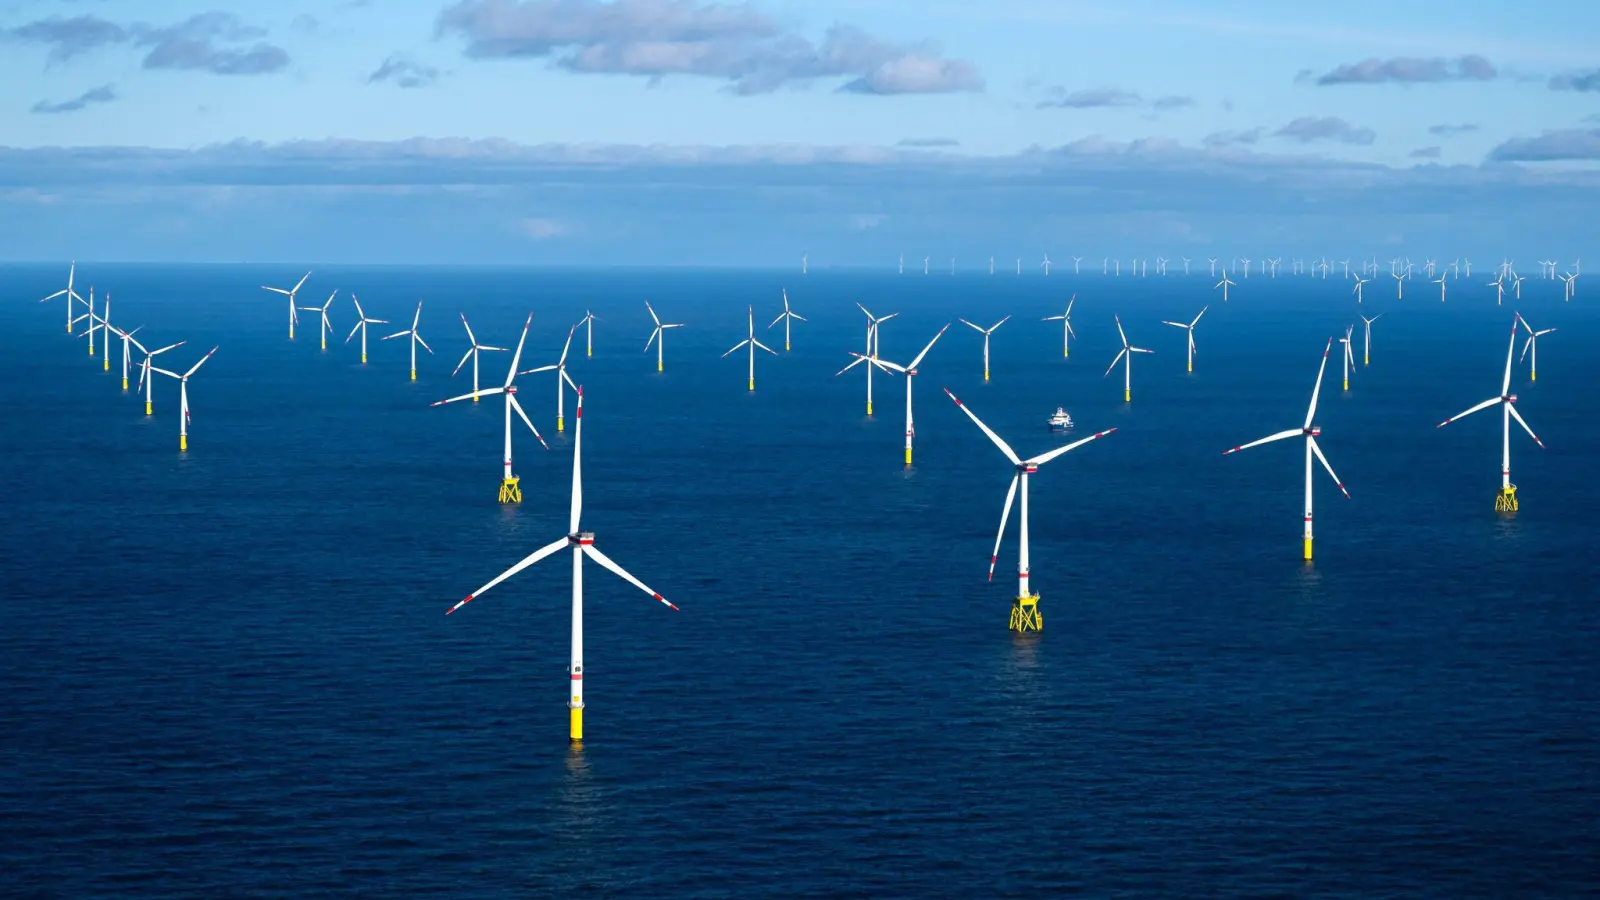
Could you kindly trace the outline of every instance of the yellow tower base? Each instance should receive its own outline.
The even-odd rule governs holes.
[[[66,326],[67,333],[72,333],[72,326],[70,322]]]
[[[1343,379],[1343,390],[1348,392],[1349,388],[1349,384],[1348,379]]]
[[[125,393],[128,389],[128,381],[125,376],[122,380],[122,389]]]
[[[1313,542],[1311,538],[1303,538],[1303,560],[1310,561],[1313,557]]]
[[[786,340],[785,347],[786,352],[789,352],[791,348],[790,347],[790,343]]]
[[[367,355],[364,351],[361,357],[361,362],[363,365],[367,364]]]
[[[908,447],[905,450],[905,466],[909,468],[912,464],[912,448]]]
[[[1019,597],[1014,600],[1010,615],[1009,630],[1017,632],[1037,632],[1042,631],[1042,615],[1037,607],[1039,596],[1037,593]]]
[[[662,362],[658,360],[658,373],[663,371],[663,364]]]
[[[147,400],[145,407],[145,414],[148,416],[152,415],[152,406],[151,402]]]
[[[1193,372],[1192,362],[1187,363],[1187,371],[1191,373]]]
[[[558,415],[557,426],[557,432],[564,432],[564,417]]]
[[[868,400],[866,408],[866,413],[869,417],[873,415],[872,404],[870,400]]]
[[[569,738],[572,743],[581,743],[583,739],[583,707],[571,707],[569,711],[570,715],[569,720]]]
[[[1131,402],[1131,389],[1125,389],[1125,402]]]
[[[416,370],[411,368],[410,373],[410,380],[415,382],[416,378]]]
[[[984,375],[984,381],[987,382],[990,380],[990,376],[989,371],[985,368]]]
[[[1519,510],[1515,484],[1504,487],[1496,497],[1495,506],[1496,512],[1515,512]]]
[[[187,451],[187,440],[186,435],[180,435],[180,451]]]
[[[1536,371],[1530,371],[1530,381],[1536,381]]]
[[[94,348],[93,340],[91,336],[89,343],[88,351],[88,355],[92,357],[95,355]]]
[[[103,371],[109,371],[109,356],[106,356],[103,360]]]
[[[748,383],[748,391],[753,392],[754,388],[754,382],[751,378]]]
[[[514,476],[503,480],[498,497],[498,502],[502,504],[516,503],[520,504],[522,497],[519,484],[520,479]]]
[[[1068,358],[1069,354],[1069,347],[1064,346],[1063,356]]]
[[[1363,362],[1363,366],[1366,366],[1370,364],[1369,356],[1364,353]]]

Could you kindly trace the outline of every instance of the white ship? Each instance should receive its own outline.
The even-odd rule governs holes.
[[[1048,427],[1051,432],[1065,431],[1073,427],[1073,423],[1071,417],[1062,407],[1058,407],[1054,414],[1048,418]]]

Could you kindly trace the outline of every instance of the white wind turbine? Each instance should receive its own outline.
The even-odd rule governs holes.
[[[1057,316],[1044,317],[1041,321],[1063,321],[1063,356],[1067,357],[1069,353],[1069,339],[1076,336],[1070,324],[1070,316],[1075,299],[1075,293],[1071,298],[1064,314]]]
[[[304,284],[311,274],[309,270],[292,289],[285,289],[262,285],[262,289],[285,295],[288,299],[289,331],[289,339],[294,340],[294,330],[297,323],[296,300],[297,292]]]
[[[153,377],[151,373],[153,366],[152,360],[156,356],[184,345],[187,341],[181,341],[152,351],[148,349],[130,335],[130,340],[146,356],[140,364],[140,379],[137,387],[145,392],[145,415],[150,416],[153,410],[152,395]]]
[[[419,300],[412,325],[410,329],[386,336],[382,339],[385,340],[402,337],[409,337],[410,349],[410,380],[416,381],[416,348],[419,343],[432,355],[433,351],[420,336],[418,329],[422,301]]]
[[[1052,263],[1047,253],[1045,253],[1043,260],[1040,264],[1044,270],[1044,274],[1048,277]]]
[[[1343,383],[1343,391],[1348,392],[1350,372],[1354,364],[1353,353],[1353,325],[1347,326],[1346,335],[1338,340],[1342,347]]]
[[[464,313],[460,313],[464,328],[469,337],[470,346],[451,374],[452,377],[460,371],[470,357],[473,363],[473,402],[479,402],[479,356],[481,351],[500,352],[506,352],[508,348],[503,348],[486,345],[481,345],[477,342]]]
[[[748,377],[748,391],[753,392],[754,388],[754,351],[758,348],[776,356],[775,352],[754,338],[753,329],[753,307],[747,307],[747,339],[739,343],[723,354],[723,359],[742,348],[748,348],[749,354]]]
[[[919,373],[918,366],[940,337],[944,334],[948,327],[948,322],[908,365],[903,367],[891,362],[875,358],[867,361],[888,372],[897,372],[906,376],[906,426],[905,465],[908,469],[912,464],[912,455],[914,431],[914,423],[912,401],[912,382]],[[853,353],[858,358],[857,363],[866,358]]]
[[[1205,306],[1190,323],[1186,323],[1163,320],[1162,323],[1185,330],[1187,339],[1187,371],[1192,372],[1193,368],[1192,362],[1196,347],[1193,335],[1194,328],[1209,307]]]
[[[1225,303],[1228,301],[1228,287],[1237,285],[1237,283],[1231,281],[1226,271],[1224,271],[1221,281],[1214,285],[1214,289],[1221,288],[1223,292],[1223,299]]]
[[[1441,303],[1445,302],[1446,298],[1446,280],[1447,276],[1441,273],[1441,277],[1432,281],[1440,286],[1440,295]]]
[[[787,296],[786,289],[784,289],[782,295],[784,310],[769,326],[769,330],[781,321],[785,323],[785,349],[787,353],[791,348],[791,321],[798,321],[804,322],[808,320],[792,311]]]
[[[592,357],[592,323],[598,319],[592,312],[586,309],[585,317],[578,322],[577,325],[586,328],[586,357]]]
[[[1397,286],[1397,300],[1403,300],[1403,285],[1405,276],[1400,273],[1391,273],[1391,277],[1395,279]]]
[[[1131,401],[1131,359],[1133,353],[1153,353],[1153,350],[1135,347],[1129,344],[1119,318],[1114,313],[1114,317],[1123,346],[1102,377],[1107,377],[1118,361],[1125,361],[1125,402]]]
[[[1514,407],[1518,396],[1510,392],[1512,358],[1520,315],[1513,322],[1509,340],[1501,394],[1477,404],[1438,424],[1440,428],[1473,413],[1498,404],[1503,406],[1503,438],[1502,485],[1495,504],[1496,510],[1502,512],[1515,512],[1519,509],[1515,486],[1510,479],[1510,422],[1513,417],[1541,448],[1545,447]]]
[[[923,273],[925,276],[929,274],[930,257],[925,255],[924,260],[924,271]]]
[[[358,314],[358,321],[346,339],[347,345],[359,330],[362,336],[361,349],[361,361],[364,366],[367,362],[367,326],[371,324],[388,324],[388,320],[377,319],[366,317],[355,294],[352,294],[352,301],[356,307]],[[475,365],[475,384],[476,382],[476,363]]]
[[[572,579],[571,647],[569,671],[571,690],[569,705],[569,739],[576,744],[583,740],[583,556],[587,557],[673,610],[679,609],[618,565],[594,546],[594,533],[579,530],[582,505],[581,434],[582,390],[578,392],[577,423],[575,429],[571,502],[568,534],[537,550],[466,597],[447,611],[447,616],[502,582],[541,560],[569,546],[572,550]]]
[[[808,254],[802,254],[802,274],[803,276],[807,274],[808,262]]]
[[[1380,318],[1384,314],[1381,313],[1369,319],[1365,316],[1361,316],[1364,324],[1364,342],[1363,365],[1368,365],[1370,361],[1370,347],[1371,325]]]
[[[136,327],[130,331],[124,331],[112,325],[111,330],[116,333],[122,343],[122,389],[125,393],[128,389],[128,381],[130,365],[130,344],[136,343],[133,337],[143,326]]]
[[[563,383],[576,391],[577,386],[567,373],[565,364],[575,332],[577,326],[575,324],[570,330],[557,364],[542,366],[520,372],[519,376],[554,371],[558,373],[556,378],[557,400],[557,432],[564,432],[564,390]]]
[[[1486,286],[1491,286],[1496,288],[1497,296],[1497,306],[1502,305],[1504,293],[1504,280],[1497,278],[1497,280],[1492,282],[1486,283]]]
[[[894,313],[881,317],[876,317],[862,305],[858,301],[857,305],[867,317],[868,321],[866,340],[866,356],[876,360],[878,356],[879,334],[879,325],[899,315]],[[867,390],[866,407],[868,416],[873,415],[873,382],[872,372],[873,366],[868,366],[866,371],[867,377]],[[853,362],[837,373],[835,377],[857,364]]]
[[[1519,362],[1523,359],[1529,357],[1531,350],[1530,371],[1530,381],[1536,381],[1537,347],[1536,341],[1538,337],[1554,332],[1559,329],[1554,327],[1536,331],[1518,314],[1518,318],[1528,335],[1525,341],[1523,350],[1519,358]]]
[[[990,380],[990,337],[995,330],[1011,318],[1009,314],[987,329],[977,325],[963,318],[959,320],[983,335],[983,360],[984,366],[983,371],[985,383]]]
[[[520,477],[513,474],[512,431],[511,415],[514,410],[546,450],[550,449],[517,400],[517,388],[514,383],[521,354],[531,322],[530,312],[507,373],[503,386],[484,390],[475,389],[472,393],[436,402],[429,406],[437,406],[468,399],[477,402],[481,396],[503,395],[505,399],[503,469],[502,480],[498,496],[498,503],[521,503]]]
[[[87,301],[87,312],[70,321],[69,326],[76,323],[86,321],[88,325],[84,333],[88,344],[88,355],[92,357],[94,353],[94,343],[93,338],[99,323],[103,320],[95,314],[95,295],[93,286],[91,286],[89,297]]]
[[[180,451],[187,451],[187,425],[191,418],[189,405],[187,399],[187,381],[215,352],[218,347],[214,347],[201,360],[196,363],[187,371],[181,375],[171,371],[152,366],[149,368],[154,372],[158,372],[178,380],[180,384]]]
[[[1039,594],[1033,590],[1030,579],[1029,536],[1029,476],[1037,472],[1038,467],[1078,447],[1114,432],[1114,427],[1025,460],[1018,457],[1014,450],[986,425],[948,389],[944,390],[958,406],[1000,450],[1016,469],[1003,506],[1001,521],[989,569],[989,578],[991,582],[1013,501],[1017,495],[1020,481],[1021,494],[1018,575],[1018,593],[1012,605],[1009,627],[1013,632],[1042,631],[1042,617],[1038,609]]]
[[[1075,276],[1079,274],[1080,270],[1081,257],[1075,256],[1072,257]]]
[[[1574,293],[1576,274],[1564,273],[1557,277],[1563,282],[1564,301],[1570,301]]]
[[[1352,292],[1356,295],[1358,304],[1361,304],[1363,299],[1363,291],[1362,289],[1365,284],[1370,282],[1370,279],[1365,279],[1358,275]]]
[[[1185,257],[1181,257],[1184,267],[1184,275],[1187,276],[1190,274],[1190,266],[1191,258]]]
[[[1323,375],[1325,371],[1328,354],[1334,341],[1331,337],[1326,346],[1308,410],[1302,427],[1277,433],[1227,450],[1223,455],[1228,455],[1245,449],[1288,438],[1302,436],[1306,437],[1304,508],[1303,556],[1306,561],[1312,560],[1313,528],[1313,492],[1312,488],[1313,456],[1321,463],[1347,499],[1350,495],[1331,467],[1316,441],[1321,432],[1320,426],[1313,424]]]
[[[109,323],[109,314],[111,295],[107,292],[102,312],[101,321],[99,328],[102,336],[102,358],[104,371],[109,371],[109,342],[111,333],[117,330]]]
[[[1207,258],[1210,268],[1210,277],[1216,277],[1217,258]]]
[[[321,320],[319,326],[321,349],[325,352],[327,337],[332,328],[327,314],[328,310],[336,296],[338,290],[335,290],[321,307],[297,307],[301,311],[319,312]]]
[[[66,332],[71,334],[74,318],[74,300],[81,303],[85,302],[81,296],[76,293],[73,287],[75,275],[75,261],[69,265],[69,275],[66,287],[41,299],[40,303],[48,302],[58,297],[66,297],[67,304],[66,309]]]
[[[649,303],[645,301],[648,310],[655,324],[654,329],[644,349],[646,353],[652,344],[656,346],[658,353],[658,372],[662,372],[664,365],[664,331],[667,329],[683,327],[683,323],[662,323]]]

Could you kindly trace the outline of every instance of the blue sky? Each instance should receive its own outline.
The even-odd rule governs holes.
[[[1535,14],[1501,0],[1347,0],[1333,6],[1263,2],[959,0],[716,3],[684,0],[342,0],[232,6],[140,0],[0,0],[0,255],[9,258],[574,262],[631,261],[772,264],[808,251],[818,263],[867,264],[901,252],[938,258],[1159,252],[1358,253],[1368,245],[1419,245],[1419,252],[1516,252],[1518,241],[1580,254],[1578,224],[1600,199],[1600,4],[1551,0]]]

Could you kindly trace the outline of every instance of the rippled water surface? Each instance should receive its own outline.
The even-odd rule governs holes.
[[[4,616],[0,623],[0,893],[9,896],[970,896],[1090,894],[1569,896],[1595,890],[1600,852],[1600,554],[1595,551],[1598,314],[1546,282],[1526,281],[1521,311],[1544,329],[1538,382],[1519,364],[1512,387],[1545,448],[1512,434],[1520,515],[1496,517],[1500,416],[1486,412],[1440,430],[1436,422],[1498,391],[1512,309],[1467,286],[1448,303],[1367,295],[1366,313],[1385,312],[1346,394],[1334,356],[1316,422],[1350,501],[1318,472],[1316,565],[1299,562],[1303,450],[1290,441],[1223,458],[1223,449],[1300,423],[1326,339],[1358,320],[1347,282],[1250,278],[1224,307],[1203,279],[916,277],[838,273],[634,272],[319,268],[300,298],[309,307],[338,287],[329,351],[319,352],[313,312],[290,344],[283,302],[256,287],[299,277],[282,268],[79,266],[78,286],[113,292],[112,319],[156,343],[189,342],[161,359],[185,369],[214,344],[222,349],[191,381],[190,451],[178,453],[176,383],[157,382],[154,417],[119,382],[65,333],[57,267],[0,268]],[[585,307],[596,313],[593,359],[574,353],[570,371],[585,387],[585,523],[607,554],[683,608],[675,614],[595,566],[587,566],[587,746],[566,743],[570,565],[563,555],[528,570],[447,619],[447,606],[566,529],[572,421],[557,435],[553,377],[524,376],[520,397],[551,449],[515,434],[525,503],[498,506],[502,406],[428,403],[467,390],[461,310],[482,340],[508,347],[533,312],[523,368],[550,364]],[[1060,444],[1043,419],[1064,404],[1085,431],[1119,431],[1044,466],[1032,482],[1032,566],[1047,630],[1025,639],[1006,632],[1016,556],[1014,523],[992,585],[984,576],[1011,467],[941,392],[947,386],[1026,456]],[[1015,316],[993,336],[993,380],[982,382],[981,338],[957,322],[928,356],[916,385],[917,466],[902,467],[904,385],[883,379],[869,420],[860,368],[833,377],[865,337],[857,300],[883,315],[882,354],[904,363],[947,321]],[[744,335],[746,303],[764,328],[785,285],[798,313],[792,353],[757,359],[757,392],[746,393],[743,357],[718,358]],[[398,331],[422,297],[425,352],[412,384],[402,341],[373,342],[367,367],[342,340],[354,321],[348,291]],[[672,322],[663,375],[645,353],[647,297]],[[1138,346],[1132,404],[1122,403],[1113,312]],[[1184,373],[1182,320],[1207,304],[1194,374]],[[1063,360],[1055,314],[1074,291],[1077,340]],[[489,354],[482,380],[503,379],[508,354]]]

